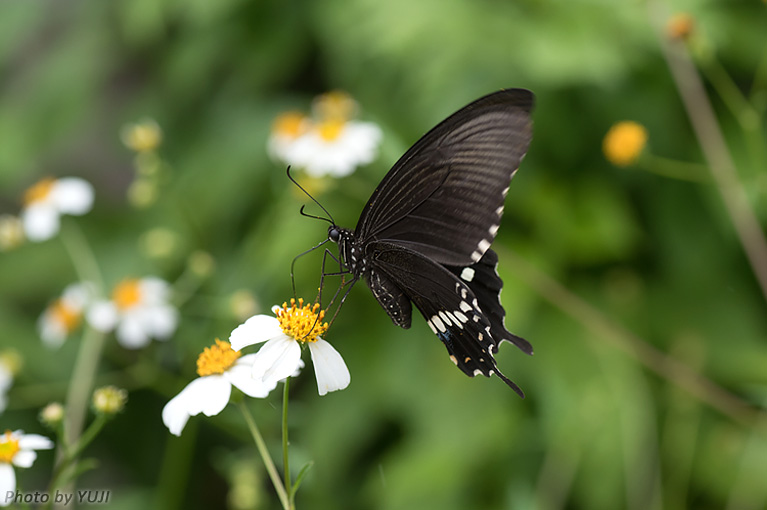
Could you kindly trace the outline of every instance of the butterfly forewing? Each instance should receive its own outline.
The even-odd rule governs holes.
[[[531,136],[530,112],[533,102],[532,93],[519,88],[495,93],[478,100],[455,113],[422,137],[393,167],[373,194],[359,220],[355,234],[361,244],[373,239],[395,241],[442,264],[457,265],[477,262],[493,240],[499,224],[506,190],[512,177],[527,149]]]

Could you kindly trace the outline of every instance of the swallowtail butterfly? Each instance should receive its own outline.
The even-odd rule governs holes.
[[[469,377],[496,375],[523,397],[521,389],[499,371],[494,356],[501,342],[509,341],[528,354],[533,354],[530,343],[506,330],[504,323],[505,311],[500,302],[502,283],[496,269],[498,257],[490,247],[498,230],[510,182],[528,148],[532,135],[531,113],[534,102],[534,94],[525,89],[508,89],[487,95],[458,110],[417,141],[396,163],[375,190],[363,210],[354,231],[339,227],[331,220],[327,239],[338,244],[342,271],[351,274],[351,284],[364,278],[378,302],[396,325],[407,329],[411,326],[412,303],[421,313],[431,329],[445,345],[452,361]]]

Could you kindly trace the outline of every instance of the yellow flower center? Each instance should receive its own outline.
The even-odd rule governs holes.
[[[46,178],[38,182],[28,189],[26,191],[24,195],[23,201],[26,206],[45,200],[49,195],[56,181],[54,178]]]
[[[313,103],[313,111],[316,116],[322,119],[334,119],[344,121],[354,117],[357,109],[357,103],[348,93],[341,91],[332,91],[321,95],[316,98]]]
[[[273,133],[282,136],[290,138],[296,138],[306,130],[308,122],[305,115],[299,112],[292,111],[290,112],[286,112],[280,115],[274,120],[272,128]]]
[[[233,350],[228,342],[222,341],[216,338],[214,346],[206,347],[197,360],[197,372],[200,377],[216,374],[222,374],[232,366],[241,355],[241,353]]]
[[[81,313],[65,303],[63,299],[57,299],[51,306],[50,311],[52,318],[63,326],[67,332],[71,332],[79,325],[81,318]]]
[[[0,463],[11,463],[13,459],[20,449],[19,444],[19,440],[13,438],[12,432],[9,429],[4,435],[0,436]]]
[[[141,300],[142,295],[140,287],[140,281],[137,279],[126,279],[118,284],[113,291],[112,298],[117,307],[122,310],[127,309],[138,304]]]
[[[618,166],[626,166],[634,162],[639,156],[646,144],[648,136],[646,129],[641,125],[632,121],[624,121],[613,125],[606,135],[603,141],[603,151],[607,159],[612,163]]]
[[[324,121],[317,126],[318,133],[324,140],[329,142],[337,139],[340,136],[345,124],[344,120],[334,119]]]
[[[281,309],[277,309],[276,314],[281,328],[285,334],[302,343],[309,342],[315,342],[318,336],[325,333],[328,328],[328,324],[322,322],[326,312],[323,310],[317,313],[320,305],[316,302],[313,306],[308,304],[304,305],[302,298],[299,298],[297,307],[295,298],[290,300],[291,306],[289,307],[284,302]]]

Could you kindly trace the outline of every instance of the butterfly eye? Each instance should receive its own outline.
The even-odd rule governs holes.
[[[328,232],[328,236],[330,240],[336,243],[339,241],[340,237],[340,232],[337,228],[333,227],[331,227]]]

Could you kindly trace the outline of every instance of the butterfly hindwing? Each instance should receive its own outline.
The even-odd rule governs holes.
[[[495,374],[523,397],[522,390],[498,370],[493,354],[497,349],[497,342],[492,335],[493,326],[481,307],[479,301],[468,284],[444,267],[419,253],[395,244],[384,242],[372,242],[367,247],[367,255],[373,267],[373,272],[383,274],[389,282],[394,282],[404,295],[416,305],[432,330],[446,346],[451,359],[463,372],[472,377],[481,374],[488,377]]]
[[[526,340],[508,331],[505,327],[505,311],[500,300],[500,294],[503,283],[497,271],[498,257],[492,249],[488,249],[479,261],[468,266],[447,268],[467,285],[477,298],[480,307],[491,322],[491,333],[494,340],[493,353],[497,352],[499,343],[503,341],[510,341],[528,355],[534,354],[532,345]]]
[[[532,135],[530,115],[534,100],[531,92],[521,89],[510,89],[488,95],[468,105],[446,119],[425,135],[400,158],[373,193],[361,215],[355,231],[356,238],[363,243],[373,240],[388,240],[409,248],[441,264],[464,265],[479,261],[492,242],[500,223],[504,200],[510,181],[527,149]]]

